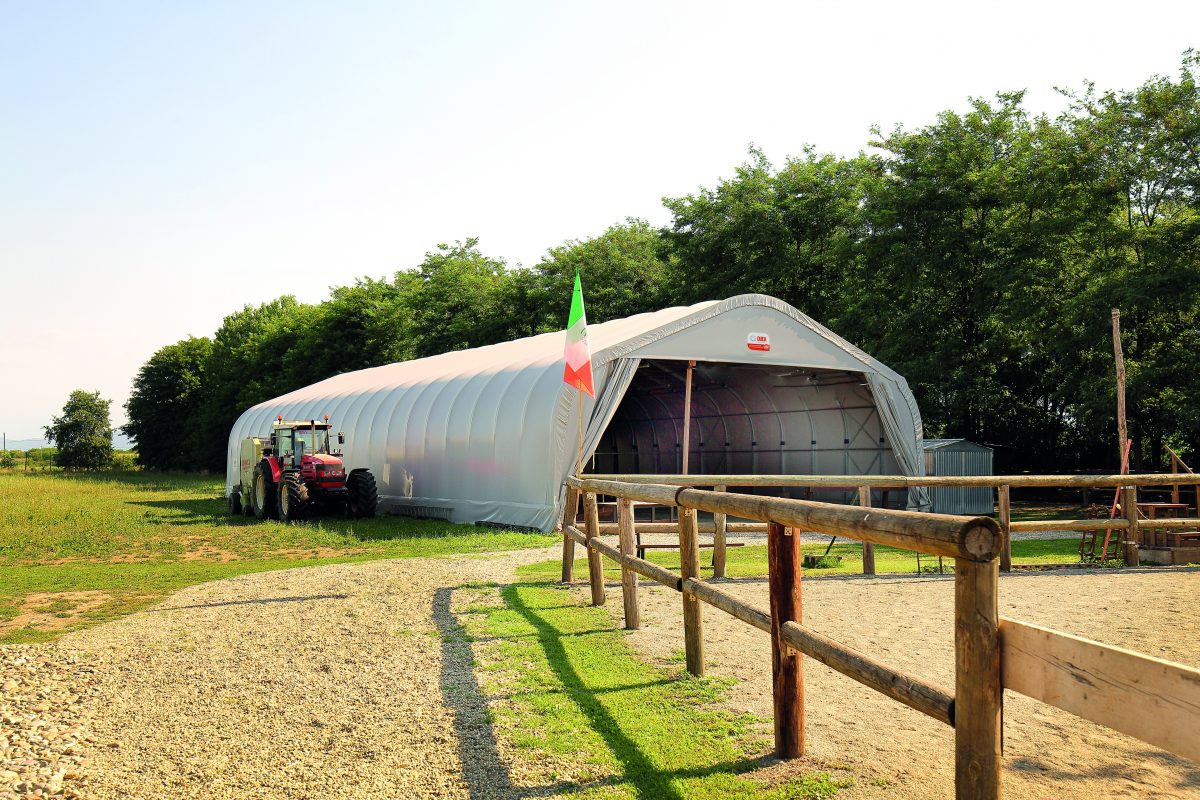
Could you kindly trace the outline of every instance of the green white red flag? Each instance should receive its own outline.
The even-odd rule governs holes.
[[[587,326],[580,275],[577,271],[566,334],[564,380],[568,384],[576,387],[590,396],[595,397],[589,344],[587,338]]]

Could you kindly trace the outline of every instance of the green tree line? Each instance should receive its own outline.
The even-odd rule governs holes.
[[[1089,84],[1066,94],[1070,107],[1056,118],[1027,113],[1021,91],[976,100],[917,129],[873,130],[866,150],[849,158],[806,149],[776,166],[756,147],[730,177],[683,197],[663,198],[672,220],[661,229],[632,218],[593,237],[552,247],[535,266],[513,266],[481,249],[475,238],[437,246],[414,268],[332,289],[328,300],[309,306],[289,296],[232,313],[212,338],[190,338],[160,349],[142,368],[134,383],[125,432],[136,441],[142,464],[159,469],[224,469],[225,434],[246,407],[341,372],[562,329],[575,270],[582,272],[590,320],[597,322],[664,307],[755,291],[779,296],[906,375],[921,407],[928,435],[962,436],[997,447],[998,469],[1063,470],[1117,466],[1110,308],[1121,308],[1135,466],[1158,467],[1163,443],[1193,453],[1200,438],[1200,56],[1188,50],[1175,77],[1154,76],[1136,89],[1101,91]]]

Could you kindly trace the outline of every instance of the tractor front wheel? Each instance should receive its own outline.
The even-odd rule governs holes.
[[[370,518],[376,515],[378,500],[376,480],[368,469],[357,469],[351,471],[347,479],[346,484],[348,495],[348,509],[351,516],[358,518]]]
[[[232,516],[237,516],[243,513],[241,494],[239,489],[233,489],[228,497],[228,513]]]
[[[251,495],[251,503],[254,516],[260,520],[274,517],[276,500],[274,483],[269,463],[263,461],[254,471]]]
[[[278,500],[279,518],[286,522],[294,522],[304,518],[309,504],[308,490],[299,473],[293,472],[285,472],[279,484],[278,493]]]

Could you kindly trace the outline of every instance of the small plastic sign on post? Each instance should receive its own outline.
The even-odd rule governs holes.
[[[752,332],[747,335],[747,348],[753,351],[769,352],[771,348],[769,336],[768,334],[756,332]]]

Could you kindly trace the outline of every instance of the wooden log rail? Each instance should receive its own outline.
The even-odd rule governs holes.
[[[704,674],[704,641],[701,603],[713,606],[771,635],[776,751],[784,758],[805,754],[802,656],[811,657],[875,690],[956,729],[956,781],[958,798],[999,798],[1001,693],[996,586],[1001,533],[995,520],[840,505],[671,486],[569,478],[569,497],[583,497],[586,531],[576,527],[573,506],[564,517],[564,540],[583,545],[588,553],[593,605],[603,605],[603,576],[592,560],[604,555],[621,565],[626,628],[641,624],[630,613],[637,608],[637,585],[626,573],[635,573],[675,589],[682,595],[686,664],[692,675]],[[800,530],[854,538],[868,544],[884,544],[955,558],[959,568],[956,588],[958,672],[954,694],[920,678],[885,665],[802,624]],[[699,579],[697,510],[768,523],[771,611],[756,608]],[[628,553],[632,537],[632,500],[679,507],[679,535],[682,576]],[[594,508],[597,493],[618,498],[620,548],[602,540]],[[564,547],[564,559],[575,555]],[[564,563],[563,575],[573,573]],[[870,490],[861,490],[864,501]]]
[[[1137,487],[1170,487],[1178,495],[1179,474],[1174,472],[1120,475],[910,476],[884,475],[593,475],[590,480],[622,484],[655,485],[655,489],[639,497],[646,502],[669,505],[664,487],[713,487],[722,492],[731,487],[793,488],[857,490],[860,505],[870,507],[870,490],[931,487],[993,488],[997,490],[1000,542],[999,554],[1002,572],[1012,569],[1012,534],[1021,532],[1066,531],[1080,532],[1105,531],[1105,553],[1111,534],[1117,532],[1117,556],[1123,546],[1126,563],[1135,566],[1139,563],[1138,546],[1145,544],[1141,528],[1150,527],[1162,530],[1200,530],[1200,518],[1155,518],[1153,526],[1140,521],[1132,509],[1137,503]],[[1120,492],[1122,505],[1128,509],[1123,516],[1110,520],[1097,519],[1012,521],[1010,493],[1013,487],[1116,489]],[[701,524],[699,531],[714,533],[714,563],[722,565],[717,574],[724,575],[725,553],[726,532],[765,532],[763,525],[726,521],[727,512],[714,512],[714,523]],[[874,541],[863,539],[863,573],[874,575]],[[673,524],[650,523],[637,526],[643,532],[675,530]],[[1198,493],[1197,501],[1200,514],[1200,497]]]
[[[1200,762],[1200,670],[997,616],[999,555],[1004,535],[1010,531],[1072,529],[1137,531],[1136,484],[1122,486],[1123,518],[1108,520],[1052,520],[1012,523],[1002,503],[1002,529],[991,519],[896,511],[746,495],[704,491],[677,484],[635,484],[610,480],[570,478],[564,521],[564,581],[570,580],[576,542],[586,548],[593,605],[604,604],[604,585],[600,559],[604,555],[621,565],[626,627],[638,628],[637,575],[681,592],[688,671],[699,676],[704,670],[702,602],[772,635],[776,749],[783,758],[805,754],[802,656],[809,657],[955,729],[956,798],[1000,798],[1003,687],[1011,689]],[[800,530],[847,537],[955,558],[955,686],[954,693],[877,661],[802,624]],[[767,525],[771,610],[760,609],[699,578],[696,511],[756,520]],[[633,499],[678,507],[682,576],[633,555]],[[596,505],[596,493],[618,497],[620,548],[602,540]],[[1200,520],[1155,519],[1156,527],[1192,527]],[[576,527],[578,500],[584,501],[585,531]],[[860,502],[870,496],[862,483]],[[1126,481],[1144,476],[1115,476]]]

